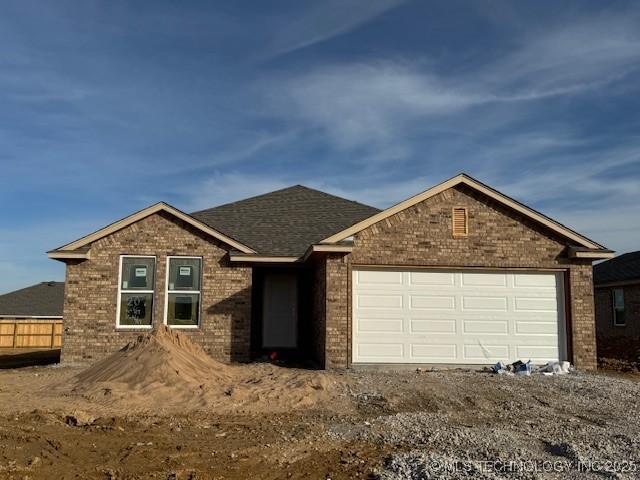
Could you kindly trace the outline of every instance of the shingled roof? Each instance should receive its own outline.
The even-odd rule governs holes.
[[[8,293],[0,296],[0,316],[39,317],[61,317],[63,314],[64,290],[64,282],[43,282],[38,284]]]
[[[266,194],[192,213],[196,219],[252,248],[262,255],[301,256],[309,246],[327,237],[379,212],[379,209],[300,185],[297,185]]]
[[[636,280],[640,281],[640,251],[637,251],[624,254],[607,261],[601,263],[594,266],[594,282],[596,285],[605,283],[622,282]]]

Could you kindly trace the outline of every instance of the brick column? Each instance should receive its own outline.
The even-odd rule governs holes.
[[[349,340],[348,333],[349,326],[348,321],[348,265],[345,260],[345,254],[328,254],[326,258],[326,332],[325,355],[325,367],[329,369],[336,368],[346,368],[348,364],[348,344]]]
[[[592,274],[592,266],[590,262],[579,265],[575,265],[570,268],[570,297],[571,308],[573,361],[577,369],[588,371],[595,371],[597,367],[596,342]]]

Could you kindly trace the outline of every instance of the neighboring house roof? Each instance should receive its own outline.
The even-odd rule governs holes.
[[[250,246],[262,255],[301,256],[312,245],[332,234],[380,212],[379,209],[300,185],[296,185],[269,193],[208,209],[195,212],[190,215]]]
[[[43,282],[12,292],[0,296],[0,317],[5,316],[36,317],[62,317],[63,313],[64,291],[64,282]]]
[[[465,185],[484,194],[507,207],[545,226],[560,235],[575,242],[580,246],[612,254],[610,250],[548,217],[513,199],[484,184],[465,174],[460,174],[391,207],[344,230],[338,232],[322,240],[323,243],[335,243],[353,235],[378,222],[457,185]]]
[[[624,254],[594,266],[594,282],[596,285],[621,282],[627,282],[637,280],[640,282],[640,251],[637,251]]]

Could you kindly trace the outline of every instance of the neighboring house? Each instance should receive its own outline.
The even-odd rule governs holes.
[[[296,350],[329,369],[361,364],[487,364],[499,360],[531,359],[537,363],[568,358],[580,368],[593,369],[596,365],[592,272],[592,260],[612,257],[612,251],[462,173],[384,211],[299,185],[189,215],[160,202],[48,253],[49,257],[67,263],[63,362],[86,362],[117,350],[141,332],[163,323],[182,329],[217,359],[245,361],[272,350]]]
[[[594,266],[594,273],[597,339],[599,356],[637,360],[640,356],[640,250],[622,255]]]
[[[17,348],[59,347],[61,337],[64,297],[64,283],[51,281],[39,283],[13,292],[0,295],[0,347]]]

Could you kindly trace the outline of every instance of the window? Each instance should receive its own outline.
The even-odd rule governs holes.
[[[201,273],[202,259],[198,257],[167,257],[167,275],[165,309],[165,323],[170,326],[181,328],[195,328],[199,326],[201,283]]]
[[[612,290],[613,317],[614,326],[625,326],[626,324],[625,314],[624,299],[624,290],[620,288]]]
[[[117,328],[152,328],[155,276],[155,257],[149,256],[137,256],[121,255],[120,260],[120,265],[117,307]]]
[[[454,237],[467,236],[468,234],[468,216],[466,208],[458,207],[454,207],[452,214],[452,229]]]

